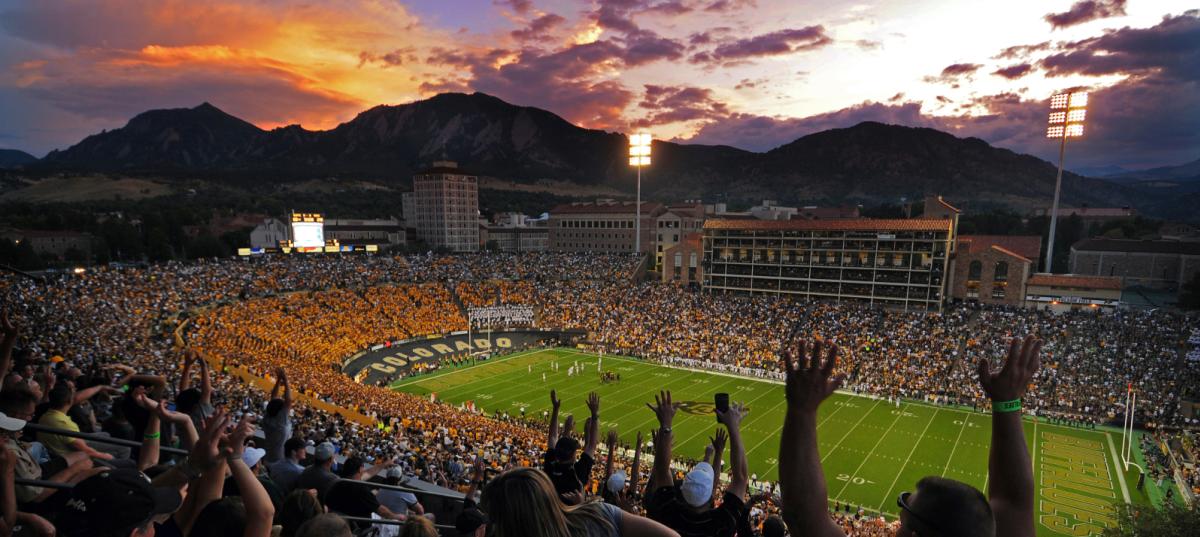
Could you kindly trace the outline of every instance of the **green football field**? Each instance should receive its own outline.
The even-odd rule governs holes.
[[[436,393],[437,399],[454,403],[472,401],[486,412],[538,415],[549,408],[549,391],[554,388],[563,402],[563,418],[573,412],[581,428],[588,413],[584,399],[591,390],[601,395],[601,432],[617,428],[623,443],[633,444],[637,430],[648,433],[658,425],[653,412],[645,406],[660,389],[668,389],[682,406],[674,421],[676,457],[701,458],[708,439],[718,426],[712,413],[713,393],[724,392],[750,408],[742,426],[751,473],[761,480],[777,480],[779,438],[785,407],[784,387],[777,382],[665,367],[629,358],[603,356],[603,369],[621,374],[620,383],[600,384],[596,354],[570,349],[548,349],[520,353],[508,357],[396,382],[394,389],[421,395]],[[891,402],[839,392],[823,404],[819,413],[819,445],[831,500],[891,517],[897,516],[896,498],[902,491],[911,490],[922,476],[937,475],[962,481],[986,491],[991,415],[916,402]],[[1137,471],[1121,472],[1118,464],[1119,432],[1058,426],[1026,419],[1025,429],[1035,467],[1036,503],[1039,513],[1038,535],[1097,535],[1115,520],[1116,506],[1123,502],[1150,503],[1147,494],[1136,489]],[[578,362],[587,373],[568,377],[568,367]]]

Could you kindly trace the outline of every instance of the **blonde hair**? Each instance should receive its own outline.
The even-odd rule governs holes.
[[[438,537],[438,533],[433,522],[423,516],[418,516],[414,514],[409,516],[406,522],[402,527],[399,533],[399,537]]]
[[[577,506],[567,506],[562,503],[554,486],[547,475],[538,469],[528,468],[516,468],[500,475],[484,488],[480,505],[489,518],[489,532],[494,537],[586,537],[596,530],[605,535],[613,533],[614,528],[609,519],[602,511],[599,503],[587,503]]]

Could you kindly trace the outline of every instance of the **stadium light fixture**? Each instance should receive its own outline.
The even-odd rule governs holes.
[[[1083,136],[1088,94],[1085,90],[1058,94],[1051,96],[1046,137],[1060,140],[1060,155],[1054,195],[1045,264],[1045,273],[1052,273],[1052,261],[1063,170],[1066,142],[1068,138]]]
[[[635,254],[640,256],[641,252],[640,247],[641,238],[640,221],[640,210],[641,172],[642,166],[648,166],[651,162],[651,153],[652,135],[646,132],[640,132],[629,135],[629,164],[637,168],[637,193],[635,209]]]

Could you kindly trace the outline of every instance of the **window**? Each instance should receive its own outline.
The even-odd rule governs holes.
[[[980,261],[976,260],[969,263],[968,280],[978,280],[981,278],[982,264]]]
[[[999,282],[1002,281],[1007,281],[1008,275],[1008,263],[1004,261],[1000,261],[996,263],[995,268],[994,280]]]

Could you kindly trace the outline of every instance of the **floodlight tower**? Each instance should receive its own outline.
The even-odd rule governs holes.
[[[1047,138],[1056,138],[1060,140],[1060,150],[1059,161],[1051,218],[1046,257],[1045,272],[1052,273],[1052,260],[1063,171],[1066,140],[1070,137],[1082,137],[1084,130],[1084,123],[1088,98],[1088,93],[1083,91],[1055,94],[1051,99],[1047,131]]]
[[[652,138],[650,134],[645,131],[629,135],[629,165],[637,167],[637,193],[635,211],[635,253],[640,256],[641,252],[640,247],[641,238],[640,225],[640,210],[641,172],[642,166],[651,165],[651,148]]]

